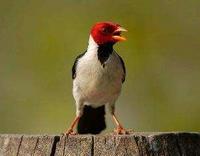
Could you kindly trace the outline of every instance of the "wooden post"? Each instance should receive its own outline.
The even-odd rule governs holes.
[[[86,135],[66,136],[44,135],[6,135],[4,134],[0,135],[0,156],[94,156],[158,156],[200,156],[200,133],[182,133],[175,132],[173,133],[133,133],[129,135],[111,135],[113,134],[105,135]]]

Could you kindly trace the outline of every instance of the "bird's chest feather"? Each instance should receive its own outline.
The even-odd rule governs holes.
[[[86,94],[94,96],[96,95],[100,96],[101,95],[105,97],[104,93],[105,94],[112,94],[119,93],[121,89],[121,80],[123,72],[122,68],[120,65],[119,59],[115,53],[112,53],[104,63],[100,62],[97,54],[87,55],[86,55],[81,59],[80,60],[77,69],[77,76],[76,80],[79,86],[85,93]]]

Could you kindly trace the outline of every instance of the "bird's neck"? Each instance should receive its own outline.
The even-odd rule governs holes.
[[[100,45],[97,44],[94,40],[92,36],[90,36],[87,50],[87,55],[93,56],[97,56],[98,60],[102,63],[100,64],[104,64],[112,53],[113,51],[113,45],[115,44],[111,43],[108,43]]]
[[[90,35],[88,43],[87,52],[90,53],[94,53],[98,52],[103,53],[112,53],[113,49],[113,45],[115,44],[111,43],[107,43],[100,45],[97,44],[94,40],[92,36]]]
[[[99,46],[94,40],[92,36],[90,35],[88,43],[87,52],[88,53],[92,53],[97,52],[97,51],[99,47]]]

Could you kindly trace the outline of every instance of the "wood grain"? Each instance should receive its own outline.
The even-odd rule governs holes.
[[[0,135],[0,156],[94,156],[158,156],[200,156],[200,133],[185,133],[181,132],[163,133],[154,133],[133,133],[129,135],[115,135],[111,134],[103,135],[83,135],[67,136],[45,135]]]

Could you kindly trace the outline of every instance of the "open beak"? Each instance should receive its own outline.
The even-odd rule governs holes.
[[[126,29],[122,27],[118,27],[114,32],[112,38],[117,41],[124,41],[127,39],[125,37],[121,36],[121,32],[127,32],[127,30]]]

